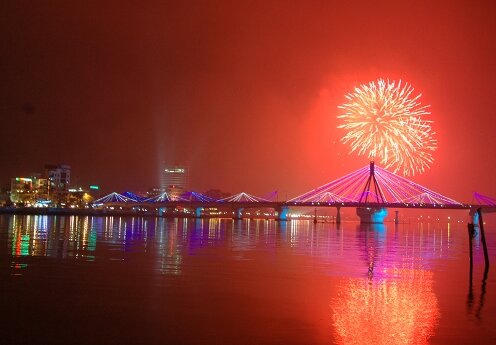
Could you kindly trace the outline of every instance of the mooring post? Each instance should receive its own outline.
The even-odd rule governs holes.
[[[479,218],[479,225],[481,233],[481,238],[483,246],[485,261],[486,269],[490,268],[489,267],[489,258],[486,241],[485,237],[484,224],[482,216],[482,209],[480,208],[479,207],[477,211]]]
[[[469,246],[469,263],[470,267],[469,272],[469,295],[468,297],[470,304],[473,302],[473,291],[472,287],[473,275],[473,239],[475,232],[475,225],[471,223],[468,223]]]

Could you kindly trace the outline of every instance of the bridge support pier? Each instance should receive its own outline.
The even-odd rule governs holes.
[[[277,220],[280,221],[286,221],[288,216],[289,208],[288,206],[282,206],[276,209],[276,210],[278,213]]]
[[[371,224],[369,223],[376,224],[381,224],[384,222],[384,218],[388,215],[387,209],[382,207],[357,207],[356,212],[359,217],[362,224]]]
[[[201,217],[201,213],[203,209],[203,207],[199,207],[195,208],[195,218],[199,218]]]
[[[338,206],[337,207],[336,222],[337,224],[341,224],[341,217],[340,208],[342,207]]]
[[[238,220],[242,219],[242,210],[243,212],[244,208],[238,208],[234,210],[235,215],[234,213],[233,219]]]
[[[159,209],[158,207],[157,213],[159,217],[163,217],[164,213],[166,212],[166,208],[164,207],[160,207]]]
[[[470,214],[472,218],[472,224],[475,226],[479,226],[479,219],[480,221],[479,213],[477,211],[473,212],[471,210]]]
[[[394,223],[397,224],[399,224],[399,211],[397,210],[396,209],[395,214]]]

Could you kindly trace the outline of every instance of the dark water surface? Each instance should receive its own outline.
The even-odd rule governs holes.
[[[434,344],[496,344],[496,224],[486,224],[486,235],[493,266],[485,280],[483,251],[479,234],[474,240],[474,267],[471,289],[469,276],[469,245],[466,223],[425,223],[373,226],[345,223],[339,227],[332,223],[316,224],[306,221],[278,222],[263,220],[203,220],[107,217],[27,216],[1,215],[0,220],[0,303],[1,309],[0,344]]]

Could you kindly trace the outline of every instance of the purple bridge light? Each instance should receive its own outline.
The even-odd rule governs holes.
[[[259,197],[254,196],[244,192],[242,192],[228,197],[227,198],[219,199],[218,202],[269,202],[269,200]]]
[[[476,192],[475,194],[474,192],[474,197],[478,204],[485,206],[491,206],[496,207],[496,198],[494,198],[480,194]]]
[[[273,201],[277,196],[277,191],[272,192],[268,197],[262,198],[243,192],[222,199],[216,200],[197,192],[188,192],[178,196],[173,196],[165,192],[152,198],[144,199],[132,193],[127,192],[123,194],[111,193],[95,201],[94,206],[103,206],[112,210],[118,209],[142,212],[156,212],[160,217],[167,209],[174,210],[184,210],[195,217],[202,217],[203,210],[221,207],[230,209],[234,215],[235,220],[241,218],[243,209],[256,208],[274,208],[277,220],[287,220],[290,207],[337,207],[336,223],[341,223],[340,208],[345,207],[355,207],[362,223],[382,223],[387,214],[387,208],[416,208],[433,209],[437,208],[454,209],[471,209],[471,216],[480,205],[491,212],[496,211],[496,199],[475,193],[475,197],[481,203],[477,205],[464,204],[397,175],[377,166],[372,162],[366,166],[342,177],[287,201]],[[394,221],[398,222],[397,213]]]
[[[370,165],[364,167],[340,178],[287,201],[292,202],[305,202],[357,203],[398,204],[410,204],[457,205],[463,205],[461,203],[431,190],[388,171],[376,166],[371,161]]]

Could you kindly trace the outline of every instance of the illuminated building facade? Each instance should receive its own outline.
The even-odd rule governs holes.
[[[35,204],[37,200],[43,199],[47,199],[47,179],[41,178],[41,174],[32,174],[28,177],[16,177],[11,179],[10,195],[10,199],[13,203],[17,204],[30,205]]]
[[[11,179],[10,196],[11,203],[21,206],[58,205],[63,206],[69,201],[71,194],[69,191],[70,179],[70,166],[66,165],[45,165],[45,170],[44,174],[34,173],[27,177],[16,177]]]
[[[41,174],[33,174],[28,177],[16,177],[11,179],[10,196],[10,200],[15,204],[28,206],[36,204],[37,201],[42,200],[48,200],[48,186],[47,179],[41,178]]]
[[[95,198],[90,194],[88,190],[84,190],[84,189],[80,187],[78,188],[72,188],[68,189],[68,191],[67,196],[65,201],[69,207],[83,207],[88,204],[92,202]]]
[[[33,187],[33,179],[28,177],[16,177],[11,179],[11,189],[10,198],[13,203],[18,204],[23,204],[30,203],[34,199],[35,195],[35,191]]]
[[[188,171],[186,167],[180,166],[172,166],[168,167],[165,167],[162,172],[161,179],[161,190],[166,192],[173,196],[178,196],[186,191],[187,184],[188,178]]]
[[[68,191],[70,183],[70,174],[71,170],[70,166],[66,165],[45,165],[45,176],[48,181],[48,191]]]
[[[47,181],[46,191],[47,195],[47,199],[52,201],[55,205],[59,205],[63,206],[67,202],[69,194],[68,192],[70,183],[70,166],[66,165],[56,165],[46,164],[45,167],[45,177]]]

